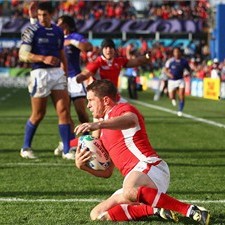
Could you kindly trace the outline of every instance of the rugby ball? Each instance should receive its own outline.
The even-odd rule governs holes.
[[[91,135],[86,135],[79,137],[78,145],[80,146],[81,151],[84,150],[91,151],[92,155],[91,159],[88,161],[87,165],[91,168],[95,170],[104,170],[108,168],[110,164],[110,158],[108,153],[104,147],[100,139],[92,137]]]

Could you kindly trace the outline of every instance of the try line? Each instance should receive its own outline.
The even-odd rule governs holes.
[[[193,116],[189,114],[183,113],[183,117],[191,119],[195,121],[201,122],[207,124],[218,127],[223,128],[225,128],[225,124],[220,123],[205,119]],[[162,111],[167,112],[173,114],[177,114],[177,112],[173,110],[168,109],[160,106],[158,106],[151,104],[143,102],[136,100],[129,100],[129,102],[132,102],[146,107]]]
[[[65,202],[69,202],[67,203],[74,202],[100,202],[104,200],[102,199],[32,199],[14,198],[0,198],[0,202],[17,202],[34,203],[47,202],[51,203],[57,202],[55,203]],[[184,202],[195,203],[209,203],[220,204],[224,204],[225,202],[225,200],[180,200]]]

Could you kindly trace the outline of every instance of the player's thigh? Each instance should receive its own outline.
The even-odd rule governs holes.
[[[75,109],[77,113],[84,113],[86,112],[87,102],[86,97],[80,97],[75,99],[74,98],[73,102]]]
[[[126,176],[123,183],[123,191],[125,198],[129,199],[131,201],[136,201],[137,196],[139,187],[144,186],[157,189],[161,192],[166,192],[169,186],[170,178],[170,173],[169,168],[167,164],[164,160],[162,160],[156,164],[153,164],[145,162],[139,162]]]
[[[52,90],[51,95],[52,100],[56,110],[58,116],[61,117],[65,117],[66,120],[70,120],[70,113],[69,106],[70,106],[68,93],[67,90]]]
[[[142,172],[138,171],[131,171],[126,177],[124,180],[123,185],[123,192],[124,198],[130,200],[128,201],[136,202],[137,198],[138,192],[139,187],[144,186],[146,186],[157,189],[157,187],[151,178],[146,174]]]
[[[178,87],[176,81],[172,80],[169,80],[168,83],[168,89],[169,97],[172,99],[175,97],[176,91]]]

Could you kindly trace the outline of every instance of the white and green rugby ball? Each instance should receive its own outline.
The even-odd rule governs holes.
[[[85,136],[81,136],[79,139],[78,145],[81,147],[81,151],[87,149],[85,150],[91,151],[92,155],[91,159],[88,161],[87,165],[91,168],[95,170],[104,170],[108,168],[110,164],[110,158],[108,153],[104,147],[100,139],[92,137],[91,135],[83,135]]]

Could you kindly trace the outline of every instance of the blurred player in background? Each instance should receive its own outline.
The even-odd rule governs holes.
[[[86,111],[86,94],[85,85],[82,83],[77,84],[75,76],[81,72],[80,61],[80,51],[87,52],[92,50],[92,44],[82,35],[76,32],[77,31],[75,22],[72,16],[67,15],[63,15],[58,18],[57,25],[63,30],[64,34],[64,48],[68,64],[68,90],[70,98],[70,102],[72,102],[74,106],[76,112],[80,123],[89,122],[89,117]],[[61,155],[67,159],[74,160],[74,153],[71,148],[70,154],[62,155],[63,150],[64,146],[63,147],[63,142],[60,141],[58,146],[54,151],[54,155]],[[31,2],[29,9],[29,14],[31,23],[36,23],[37,11],[37,2]],[[71,139],[72,141],[75,137],[73,132],[74,128],[74,124],[71,118]]]
[[[85,109],[87,104],[86,99],[86,91],[84,83],[77,83],[76,79],[76,75],[81,72],[80,61],[80,52],[82,51],[87,52],[92,50],[92,45],[83,35],[76,33],[76,25],[74,20],[71,16],[65,15],[61,15],[58,19],[57,25],[62,28],[65,36],[64,47],[68,63],[68,90],[71,101],[73,104],[78,117],[79,123],[89,122],[89,116]],[[58,146],[53,153],[56,155],[61,155],[63,148],[63,144],[61,141]],[[75,138],[72,135],[71,139]],[[72,131],[75,128],[73,127]],[[74,159],[74,157],[71,158]]]
[[[95,61],[88,63],[85,68],[81,73],[77,75],[76,79],[77,79],[78,83],[82,82],[90,77],[94,77],[97,73],[99,75],[99,79],[107,79],[112,81],[114,85],[118,88],[118,85],[120,73],[123,68],[133,67],[137,67],[145,64],[150,63],[150,53],[146,53],[146,55],[135,57],[137,58],[131,59],[127,59],[126,57],[118,56],[117,53],[116,49],[115,44],[112,39],[104,39],[101,44],[102,53],[101,56],[98,56]]]
[[[69,152],[70,147],[69,143],[70,139],[70,123],[69,102],[69,98],[67,88],[67,63],[63,47],[64,39],[64,35],[61,29],[52,23],[51,22],[53,14],[53,9],[50,2],[41,2],[38,6],[37,13],[38,23],[29,26],[22,34],[22,43],[19,52],[19,56],[21,61],[32,63],[32,70],[30,74],[30,81],[28,87],[31,98],[31,104],[32,110],[31,115],[26,124],[24,140],[23,146],[20,153],[21,157],[31,159],[36,158],[31,148],[31,144],[37,128],[39,124],[45,116],[47,106],[48,96],[51,96],[54,105],[58,116],[58,122],[59,132],[64,145],[64,150],[63,155],[66,156]],[[62,69],[60,66],[61,63]]]
[[[145,64],[150,63],[150,57],[151,57],[150,53],[146,53],[145,55],[136,57],[131,59],[127,59],[126,57],[118,56],[114,41],[111,39],[104,39],[101,44],[101,50],[102,54],[96,58],[93,62],[89,62],[81,73],[76,76],[76,79],[78,83],[84,82],[85,80],[92,79],[90,80],[97,79],[107,79],[113,82],[113,83],[118,89],[119,79],[120,73],[123,68],[133,67],[137,67]],[[77,146],[78,140],[77,138],[71,141],[71,147]],[[127,101],[123,99],[122,99],[120,95],[118,97],[118,101]]]
[[[87,93],[88,107],[94,117],[100,120],[92,123],[85,123],[77,126],[75,129],[76,135],[89,131],[101,130],[100,138],[104,146],[108,152],[113,163],[107,170],[94,170],[87,166],[87,162],[91,157],[91,151],[81,151],[79,145],[76,152],[76,167],[98,177],[110,177],[113,172],[114,164],[125,178],[123,182],[123,187],[115,192],[112,196],[99,204],[92,210],[90,215],[92,220],[103,220],[122,221],[137,220],[145,216],[158,215],[166,219],[171,219],[177,222],[177,217],[174,211],[191,218],[203,225],[208,225],[210,216],[209,212],[204,208],[182,202],[166,194],[170,180],[170,173],[167,163],[162,159],[158,155],[151,145],[148,138],[143,117],[135,107],[128,103],[117,103],[117,89],[110,80],[96,80],[87,86]]]
[[[181,49],[177,47],[176,46],[173,50],[173,57],[167,60],[165,66],[165,72],[168,77],[168,89],[169,97],[172,101],[172,105],[176,107],[176,94],[178,90],[179,102],[177,115],[182,117],[182,114],[185,102],[185,88],[184,73],[186,69],[189,73],[191,70],[187,60],[186,59],[182,57]]]

